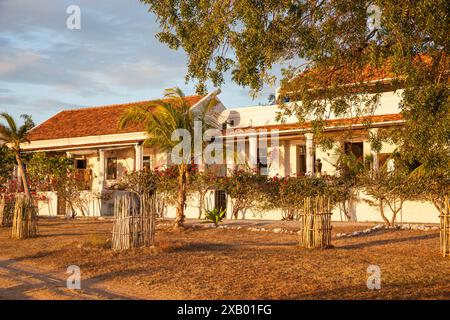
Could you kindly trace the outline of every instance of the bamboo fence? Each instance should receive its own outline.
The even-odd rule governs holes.
[[[12,238],[17,239],[24,239],[34,237],[37,235],[37,209],[34,204],[32,199],[28,199],[23,195],[18,195],[15,200],[14,214],[12,228]]]
[[[300,216],[301,227],[300,231],[299,246],[311,249],[314,248],[324,248],[331,247],[331,206],[330,199],[323,196],[319,196],[315,197],[306,197],[303,203],[303,210]]]
[[[116,251],[120,251],[143,246],[152,246],[154,241],[155,227],[155,195],[150,195],[138,196],[130,193],[116,196],[114,200],[114,212],[115,220],[113,225],[112,238],[112,248]]]
[[[13,216],[15,203],[14,198],[10,200],[4,197],[0,196],[0,227],[11,227],[12,225]]]
[[[444,211],[440,216],[440,242],[441,252],[444,257],[450,257],[450,210],[449,197],[447,196],[445,197],[444,206]]]

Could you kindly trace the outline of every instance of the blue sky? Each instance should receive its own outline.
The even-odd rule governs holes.
[[[5,111],[17,117],[24,113],[32,114],[34,121],[39,123],[61,110],[66,109],[112,104],[154,99],[161,97],[165,88],[179,86],[188,94],[194,94],[194,83],[185,84],[186,58],[184,51],[174,51],[157,41],[155,36],[159,28],[155,16],[148,12],[146,6],[137,0],[38,0],[0,0],[0,113]],[[222,89],[221,99],[227,107],[239,107],[266,103],[270,93],[274,92],[274,88],[267,88],[254,100],[250,97],[248,89],[237,86],[228,79]],[[66,21],[69,16],[66,12],[69,5],[78,5],[81,9],[81,30],[69,30],[66,26]]]

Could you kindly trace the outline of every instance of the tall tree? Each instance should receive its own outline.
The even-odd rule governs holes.
[[[16,161],[18,166],[19,173],[21,177],[24,189],[25,194],[28,199],[31,199],[31,195],[26,172],[22,159],[21,154],[21,144],[28,142],[28,134],[34,125],[35,124],[31,121],[31,117],[27,115],[23,115],[22,117],[25,121],[25,123],[19,127],[17,126],[16,122],[12,116],[6,113],[2,113],[0,116],[7,124],[0,124],[0,135],[5,144],[11,149],[15,156]]]
[[[259,91],[265,83],[274,81],[272,71],[274,64],[283,63],[287,65],[282,74],[280,96],[301,103],[281,104],[280,117],[295,114],[300,122],[312,116],[315,131],[320,133],[325,119],[330,116],[355,116],[374,112],[378,104],[380,93],[385,89],[386,81],[373,81],[379,79],[391,79],[392,88],[403,88],[401,110],[407,125],[401,137],[405,151],[410,153],[414,159],[436,168],[436,150],[448,150],[449,146],[449,58],[450,39],[448,33],[450,2],[446,0],[405,1],[387,0],[280,0],[255,1],[251,0],[209,0],[201,1],[179,0],[141,0],[156,14],[162,30],[157,35],[158,39],[173,49],[181,48],[187,53],[188,63],[187,79],[198,79],[198,91],[204,90],[206,81],[211,79],[215,86],[223,84],[225,74],[231,71],[232,79],[238,84]],[[444,161],[449,162],[448,152],[444,157]]]
[[[184,130],[190,135],[192,145],[194,141],[194,121],[198,120],[203,123],[202,128],[203,132],[208,129],[216,125],[214,118],[210,116],[209,111],[215,106],[212,101],[199,110],[193,110],[186,99],[184,93],[178,88],[166,89],[165,95],[165,99],[152,102],[147,106],[131,107],[124,113],[120,121],[119,126],[123,128],[131,123],[144,123],[147,134],[147,138],[143,145],[158,147],[161,151],[170,152],[181,142],[172,139],[172,134],[177,130]],[[178,172],[178,194],[175,224],[175,228],[180,228],[184,227],[185,211],[189,173],[193,158],[192,155],[182,157],[181,163],[175,164]]]

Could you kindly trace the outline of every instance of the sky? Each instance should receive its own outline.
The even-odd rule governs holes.
[[[7,112],[18,118],[21,114],[31,114],[36,123],[40,123],[61,110],[105,105],[155,99],[162,97],[165,88],[178,86],[187,94],[194,94],[194,83],[185,84],[186,64],[186,55],[182,50],[176,51],[170,49],[155,38],[159,25],[154,15],[148,12],[147,7],[138,0],[0,0],[0,112]],[[236,86],[228,76],[219,97],[227,108],[243,107],[267,103],[269,95],[275,92],[275,88],[266,87],[256,99],[252,99],[247,88]],[[66,23],[71,14],[66,12],[70,5],[78,5],[81,11],[81,29],[68,29]],[[208,86],[210,92],[215,88]]]

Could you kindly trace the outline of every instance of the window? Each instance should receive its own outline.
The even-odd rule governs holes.
[[[144,156],[143,159],[143,169],[146,170],[151,170],[151,160],[150,156]]]
[[[258,148],[257,153],[257,163],[258,173],[263,175],[268,174],[267,169],[268,171],[268,164],[267,153],[267,149],[262,149]]]
[[[214,199],[215,209],[219,210],[219,211],[228,209],[227,208],[227,199],[225,191],[221,190],[216,190],[214,193]],[[225,213],[224,218],[226,218],[226,214]]]
[[[117,159],[116,157],[112,157],[107,159],[107,180],[113,180],[117,179]]]
[[[75,168],[78,170],[82,170],[87,169],[87,160],[85,159],[75,159]]]
[[[357,160],[362,161],[363,161],[363,142],[345,142],[345,154],[349,155],[352,154],[356,157]]]

